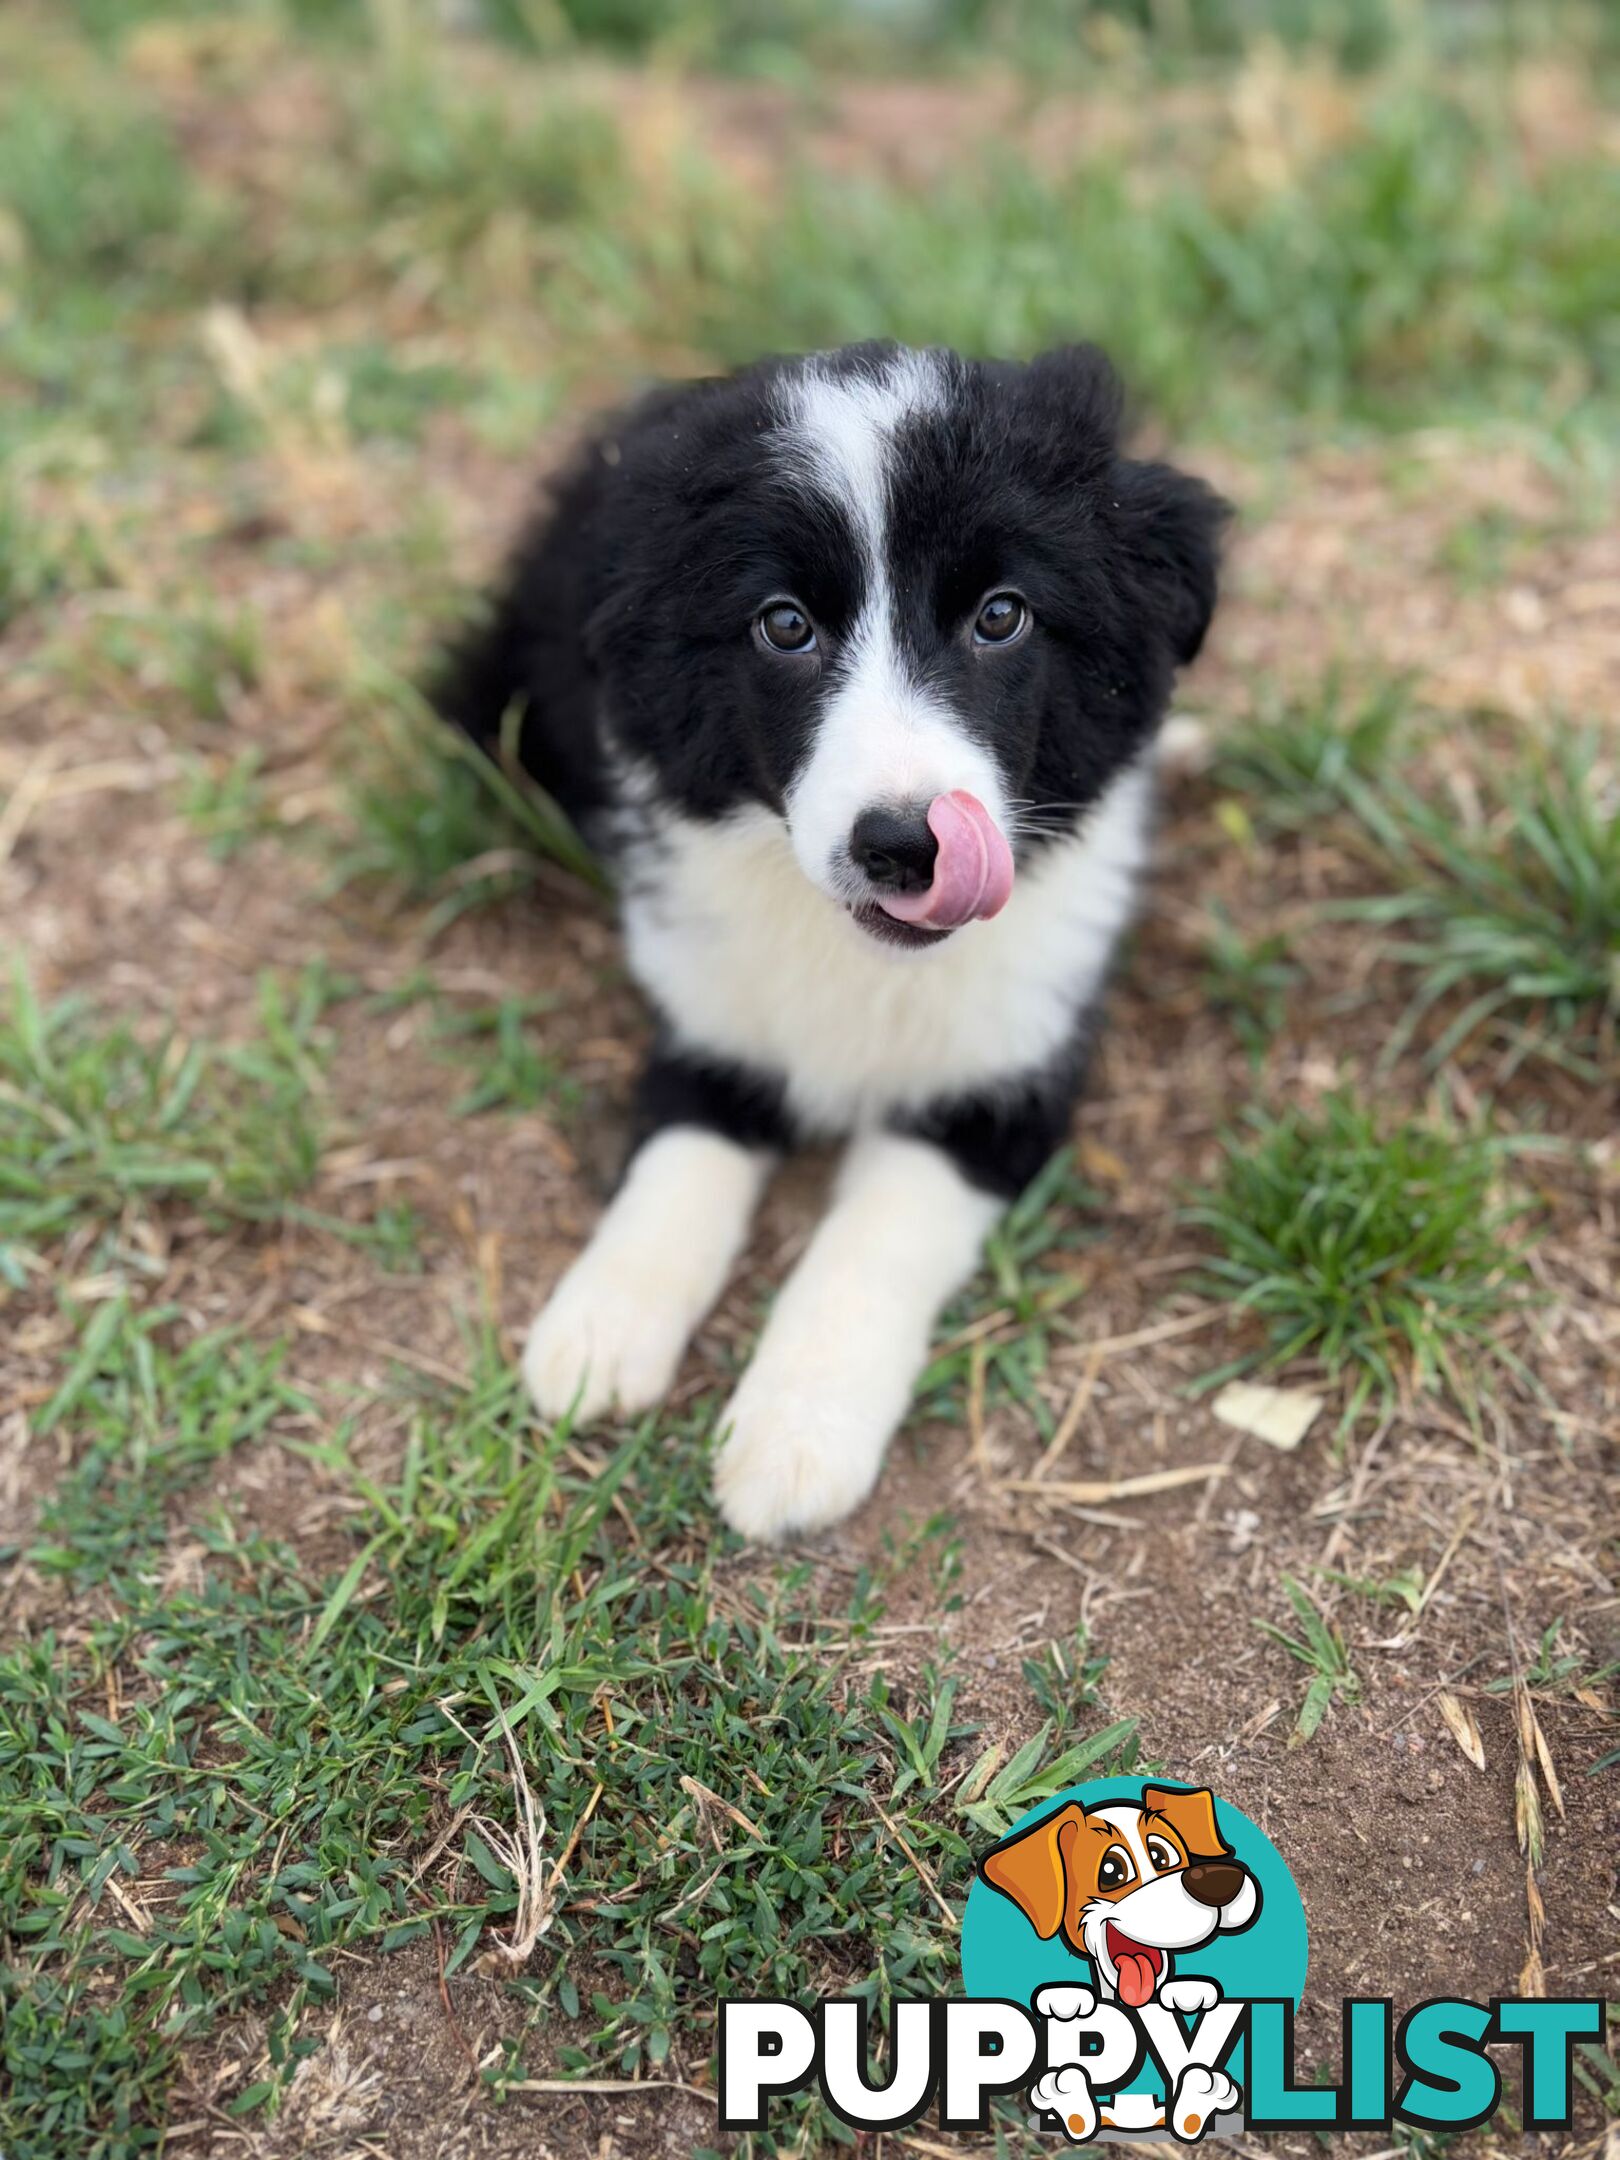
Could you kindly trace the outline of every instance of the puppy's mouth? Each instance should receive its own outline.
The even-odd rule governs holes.
[[[962,925],[996,916],[1010,898],[1015,870],[1010,845],[991,813],[966,789],[936,796],[927,809],[926,859],[917,847],[915,834],[905,834],[907,853],[888,853],[885,842],[863,863],[876,889],[849,905],[854,919],[868,934],[892,947],[915,950],[936,944]]]
[[[938,926],[907,922],[890,914],[874,900],[854,905],[850,911],[854,922],[877,941],[898,949],[915,950],[938,946],[951,935],[954,926]]]
[[[1158,1946],[1140,1944],[1109,1921],[1105,1933],[1105,1948],[1116,1969],[1119,1998],[1129,2007],[1141,2008],[1151,2001],[1165,1966],[1164,1953]]]
[[[973,920],[994,917],[1006,904],[1013,888],[1014,864],[1009,842],[986,807],[970,792],[960,789],[934,797],[926,815],[935,850],[931,881],[925,890],[884,893],[879,902],[883,912],[900,924],[937,931],[953,929]]]

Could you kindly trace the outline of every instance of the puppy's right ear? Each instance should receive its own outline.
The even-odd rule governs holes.
[[[979,1865],[984,1881],[1017,1904],[1043,1941],[1058,1933],[1067,1907],[1067,1863],[1085,1811],[1073,1802],[993,1848]]]

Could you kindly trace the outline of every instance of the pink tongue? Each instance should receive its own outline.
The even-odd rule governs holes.
[[[1006,905],[1013,884],[1013,862],[1008,842],[982,803],[963,789],[936,797],[928,809],[927,822],[938,844],[932,882],[926,892],[883,896],[879,903],[888,915],[903,922],[943,929],[954,928],[976,918],[992,918]]]
[[[1133,2008],[1143,2007],[1153,1999],[1155,1960],[1142,1952],[1120,1952],[1117,1961],[1119,1995],[1126,2005]]]

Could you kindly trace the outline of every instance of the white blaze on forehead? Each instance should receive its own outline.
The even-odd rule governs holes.
[[[895,433],[910,418],[942,407],[945,383],[938,359],[929,353],[901,351],[874,372],[833,373],[812,362],[786,383],[782,399],[788,446],[807,476],[848,513],[868,555],[868,573],[887,582],[884,552],[889,484],[889,459]]]
[[[1142,1825],[1142,1813],[1141,1808],[1127,1804],[1105,1806],[1092,1812],[1117,1830],[1139,1873],[1145,1875],[1153,1872],[1146,1850]]]
[[[846,847],[856,817],[872,807],[928,804],[935,796],[963,788],[983,803],[999,826],[1006,823],[1003,783],[992,756],[968,735],[950,704],[911,677],[897,638],[890,547],[890,502],[897,433],[908,420],[943,407],[947,390],[943,363],[933,354],[903,351],[869,371],[835,374],[812,363],[782,386],[780,442],[794,479],[842,508],[860,553],[861,604],[848,638],[830,659],[831,671],[810,756],[789,792],[789,828],[799,865],[813,881],[834,892],[851,887]]]

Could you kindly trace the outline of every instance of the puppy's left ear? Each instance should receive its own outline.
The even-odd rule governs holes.
[[[1135,570],[1142,612],[1161,627],[1175,665],[1192,662],[1202,645],[1216,604],[1221,540],[1232,507],[1203,481],[1163,463],[1119,460],[1112,515],[1125,557]]]
[[[979,1871],[985,1882],[1018,1905],[1042,1941],[1050,1940],[1063,1923],[1068,1903],[1068,1866],[1079,1824],[1084,1821],[1084,1809],[1071,1803],[998,1844],[981,1861]]]

